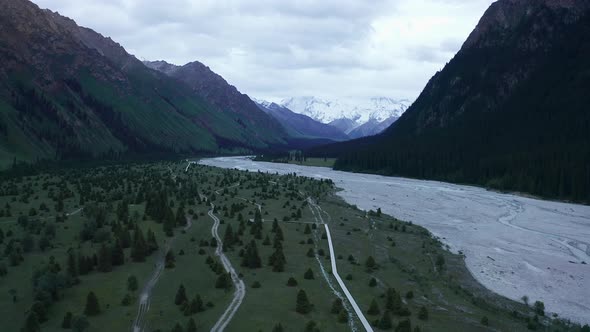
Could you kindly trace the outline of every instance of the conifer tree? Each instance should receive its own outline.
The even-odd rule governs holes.
[[[97,267],[99,272],[108,272],[112,271],[112,256],[110,248],[108,248],[103,242],[100,249],[97,257],[98,257]]]
[[[381,312],[380,311],[377,301],[374,299],[373,299],[367,312],[368,315],[377,315]]]
[[[178,207],[176,215],[176,225],[179,226],[186,226],[187,222],[186,219],[186,215],[185,213],[183,204],[182,204]]]
[[[187,326],[185,332],[196,332],[197,330],[196,324],[193,318],[190,318],[187,324]]]
[[[310,312],[311,312],[313,306],[312,305],[309,300],[305,291],[304,290],[300,290],[297,295],[296,306],[296,312],[300,313],[301,314],[306,314]]]
[[[186,291],[184,286],[181,284],[178,289],[176,294],[174,303],[177,305],[180,305],[186,301],[187,301]]]
[[[32,310],[27,316],[24,325],[22,329],[23,332],[40,332],[40,325],[37,316]]]
[[[343,310],[343,303],[341,299],[339,298],[338,298],[333,301],[331,311],[332,314],[337,314],[341,311]]]
[[[254,240],[252,240],[248,245],[245,252],[243,257],[241,266],[247,267],[252,269],[256,268],[260,268],[262,265],[261,260],[259,256],[256,244]]]
[[[70,329],[72,326],[72,320],[73,316],[71,312],[67,312],[64,317],[62,321],[61,327],[64,329]]]
[[[183,328],[182,327],[179,323],[176,323],[172,330],[170,331],[173,332],[184,332]]]
[[[131,256],[134,262],[141,262],[145,261],[147,247],[145,241],[144,236],[141,229],[137,228],[134,232],[134,237],[131,249]]]
[[[77,265],[76,258],[72,249],[68,250],[68,258],[66,268],[66,273],[67,277],[71,279],[75,279],[78,277],[79,273],[78,267]]]
[[[168,251],[166,254],[165,259],[165,266],[167,269],[174,268],[175,266],[175,257],[172,251]]]
[[[385,311],[383,314],[382,318],[379,320],[378,324],[378,328],[384,330],[388,330],[392,328],[392,321],[390,315],[388,311]]]
[[[224,251],[226,249],[228,250],[232,248],[234,244],[235,237],[234,236],[233,230],[231,224],[228,224],[226,228],[223,240],[224,247]]]
[[[132,275],[128,277],[127,282],[127,289],[132,292],[137,290],[138,288],[138,282],[137,278],[133,275]]]
[[[94,292],[90,291],[87,297],[86,305],[84,310],[84,314],[88,316],[95,316],[99,314],[101,310],[100,309],[99,303],[97,298]]]
[[[147,249],[150,254],[155,251],[159,249],[155,235],[155,233],[150,229],[148,229],[147,234]]]
[[[422,306],[419,311],[418,316],[419,319],[422,320],[428,320],[428,315],[429,317],[428,311],[425,306]]]
[[[112,265],[114,266],[118,266],[123,265],[125,261],[125,257],[123,248],[119,239],[116,239],[115,244],[112,251]]]

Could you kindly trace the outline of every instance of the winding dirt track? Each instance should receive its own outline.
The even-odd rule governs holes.
[[[238,276],[230,261],[223,252],[222,242],[218,233],[218,229],[220,222],[219,218],[215,216],[213,212],[215,207],[214,204],[211,204],[211,210],[207,213],[214,221],[211,232],[216,239],[218,244],[215,253],[220,259],[225,269],[231,276],[232,281],[235,287],[235,291],[233,299],[222,315],[211,329],[212,332],[220,332],[224,330],[232,319],[235,314],[242,303],[245,293],[245,286],[242,280]]]
[[[145,316],[149,310],[150,306],[151,295],[153,290],[160,278],[165,266],[165,258],[166,254],[170,249],[176,237],[175,235],[167,244],[164,249],[159,252],[157,260],[155,264],[155,268],[150,278],[141,291],[139,298],[140,298],[138,312],[134,320],[132,328],[133,332],[140,332],[145,330]],[[187,217],[187,224],[182,230],[187,231],[192,227],[192,219]]]

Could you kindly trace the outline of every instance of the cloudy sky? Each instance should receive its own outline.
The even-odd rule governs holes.
[[[196,60],[203,62],[249,96],[275,101],[292,96],[315,96],[327,98],[359,98],[382,96],[398,99],[415,99],[431,76],[445,65],[459,49],[492,0],[207,0],[32,0],[41,7],[56,11],[119,42],[131,53],[143,60],[163,60],[180,65]]]

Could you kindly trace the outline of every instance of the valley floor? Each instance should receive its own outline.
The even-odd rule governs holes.
[[[189,162],[157,162],[153,163],[64,170],[4,180],[0,188],[0,331],[57,331],[71,328],[75,331],[171,331],[175,332],[216,331],[407,331],[523,331],[529,328],[579,332],[579,328],[542,316],[543,312],[493,293],[482,287],[465,267],[464,257],[450,252],[423,227],[375,211],[368,213],[344,202],[335,184],[322,174],[327,168],[308,168],[310,177],[291,174],[279,175],[209,167]],[[243,168],[245,159],[231,158],[201,161],[205,163],[223,163]],[[371,202],[370,190],[357,185]],[[435,221],[446,217],[430,212]]]
[[[319,179],[332,179],[341,190],[337,194],[347,202],[365,210],[381,208],[383,212],[402,220],[411,221],[425,227],[444,242],[453,252],[465,255],[466,264],[475,278],[490,290],[517,301],[526,295],[532,302],[539,300],[544,302],[548,310],[562,317],[585,323],[590,323],[590,223],[590,206],[586,206],[541,200],[499,193],[475,187],[428,181],[341,172],[323,168],[255,162],[243,157],[205,159],[202,164],[227,168],[283,174],[295,173]]]

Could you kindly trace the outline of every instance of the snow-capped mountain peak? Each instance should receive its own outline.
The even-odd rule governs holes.
[[[409,105],[409,100],[396,100],[385,97],[379,97],[364,99],[343,99],[331,100],[314,97],[297,97],[285,99],[279,104],[297,113],[303,114],[323,123],[329,123],[336,120],[347,119],[354,121],[359,126],[373,120],[378,122],[382,122],[393,117],[400,117]]]

